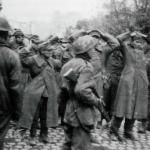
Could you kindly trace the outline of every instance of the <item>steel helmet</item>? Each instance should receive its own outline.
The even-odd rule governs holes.
[[[7,20],[3,17],[0,17],[0,31],[11,31],[11,27]]]
[[[92,37],[88,35],[80,37],[73,43],[73,50],[75,55],[81,54],[89,51],[90,50],[91,50],[96,47],[97,43],[97,41]]]
[[[79,37],[87,35],[87,33],[83,30],[75,30],[71,35],[69,38],[70,41],[73,42],[79,38]]]

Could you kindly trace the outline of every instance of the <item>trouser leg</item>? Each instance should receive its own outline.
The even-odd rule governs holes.
[[[116,96],[118,87],[119,81],[118,77],[114,77],[116,78],[112,78],[111,81],[110,94],[110,100],[111,98],[110,103],[110,116],[112,117],[114,110],[116,106],[114,105],[115,103]],[[119,123],[119,119],[117,117],[117,119]]]
[[[148,121],[147,126],[147,130],[150,131],[150,88],[149,86],[149,90],[148,101],[148,116],[147,123]]]
[[[110,129],[111,129],[110,132],[113,133],[113,129],[115,129],[118,132],[119,129],[121,125],[123,119],[122,117],[117,117],[115,116],[113,118],[111,123],[111,128]],[[112,129],[112,128],[114,128]]]
[[[149,107],[149,111],[147,124],[147,130],[150,131],[150,105]]]
[[[10,119],[9,120],[10,117],[7,118],[6,116],[3,121],[3,119],[0,119],[1,123],[0,124],[1,124],[0,129],[0,150],[3,150],[4,148],[4,139],[8,131],[9,127],[9,123]]]
[[[64,126],[64,130],[65,140],[62,147],[62,150],[71,150],[72,142],[73,131],[73,127],[69,125],[65,124]]]
[[[148,119],[143,119],[139,120],[140,122],[138,124],[138,132],[141,133],[145,133],[146,132],[147,120]]]
[[[110,82],[108,87],[106,89],[104,86],[104,98],[106,106],[105,107],[109,114],[110,118],[112,118],[112,114],[114,110],[115,106],[114,105],[115,100],[118,87],[119,80],[117,79],[119,78],[112,78]]]
[[[113,116],[110,128],[110,136],[111,140],[117,141],[116,140],[122,141],[123,140],[121,136],[120,136],[118,131],[121,125],[121,123],[123,119],[123,118],[118,117],[114,116]]]
[[[110,114],[111,114],[111,98],[112,100],[111,93],[111,84],[109,83],[110,84],[107,88],[104,84],[103,94],[104,96],[104,101],[106,106],[105,107],[106,111]]]
[[[40,115],[39,113],[40,117],[40,121],[41,127],[40,136],[48,136],[48,132],[47,121],[47,106],[48,98],[42,97],[42,101],[40,109]]]
[[[31,137],[35,137],[36,135],[37,126],[39,117],[40,107],[40,105],[41,101],[38,105],[36,112],[34,116],[34,118],[31,126],[30,135]]]
[[[90,150],[92,149],[91,140],[90,132],[88,132],[84,131],[81,127],[78,127],[73,129],[72,144],[72,150]]]
[[[61,121],[61,125],[64,125],[64,118],[66,106],[66,101],[61,101],[59,104],[58,111]]]
[[[124,127],[124,132],[127,133],[131,133],[134,125],[135,120],[133,119],[127,119],[126,117]]]
[[[134,136],[133,132],[132,131],[134,124],[135,120],[133,119],[125,119],[124,132],[124,137],[131,140],[135,141],[136,139]]]

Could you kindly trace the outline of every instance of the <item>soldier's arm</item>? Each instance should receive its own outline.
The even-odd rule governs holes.
[[[129,30],[128,32],[124,32],[126,33],[121,34],[118,36],[117,37],[118,41],[119,41],[121,46],[120,47],[120,51],[122,51],[124,57],[126,58],[126,52],[128,48],[129,50],[130,46],[128,40],[130,40],[131,36],[131,32]],[[132,35],[134,34],[133,32]]]
[[[101,38],[108,44],[112,51],[113,50],[114,50],[120,46],[120,44],[118,40],[113,36],[107,33],[100,32]]]
[[[118,36],[117,37],[118,41],[121,43],[125,41],[125,40],[130,38],[130,36],[131,32],[129,30],[128,32],[124,32],[126,33],[121,34]]]
[[[93,92],[92,89],[95,88],[95,82],[92,78],[93,74],[90,68],[86,67],[81,71],[81,72],[77,81],[77,83],[75,87],[75,93],[79,101],[80,102],[87,105],[96,106],[98,102],[97,99],[98,101],[98,99]]]

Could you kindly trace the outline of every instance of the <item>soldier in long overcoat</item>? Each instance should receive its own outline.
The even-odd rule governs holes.
[[[40,119],[41,128],[40,133],[40,140],[45,143],[49,142],[48,141],[48,128],[51,127],[56,127],[58,123],[58,115],[57,96],[58,90],[55,76],[54,67],[57,63],[51,58],[49,58],[50,52],[46,48],[42,48],[40,54],[28,57],[25,54],[24,63],[29,68],[31,76],[32,76],[32,80],[28,85],[25,90],[24,96],[23,103],[22,115],[19,122],[20,126],[24,128],[30,129],[30,135],[34,142],[34,138],[36,135],[36,131],[38,119],[39,117]],[[30,52],[28,52],[29,54],[30,56]]]
[[[144,53],[140,47],[140,42],[142,37],[137,32],[133,33],[128,32],[118,36],[118,38],[122,46],[122,49],[124,54],[125,62],[125,66],[122,72],[118,87],[116,96],[115,101],[115,108],[113,113],[114,117],[113,121],[112,122],[112,126],[116,128],[116,130],[118,130],[122,121],[123,118],[125,118],[124,132],[124,136],[129,139],[134,140],[135,139],[132,133],[132,129],[134,124],[135,119],[139,120],[142,119],[146,119],[148,114],[148,80],[146,70],[146,60],[144,54]]]
[[[150,36],[148,33],[148,35],[145,39],[144,37],[145,41],[143,44],[143,48],[147,63],[146,67],[148,80],[149,81],[148,88],[148,117],[147,119],[139,120],[142,122],[139,122],[138,131],[138,133],[145,133],[147,129],[148,130],[150,131]]]

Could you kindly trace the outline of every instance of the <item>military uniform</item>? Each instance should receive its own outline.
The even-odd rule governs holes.
[[[48,134],[48,127],[56,127],[58,122],[58,115],[57,96],[58,90],[56,82],[55,74],[54,69],[54,63],[52,59],[47,60],[47,61],[40,55],[35,55],[28,57],[24,58],[24,62],[29,69],[32,77],[32,80],[28,85],[25,90],[24,96],[23,103],[22,115],[19,122],[20,126],[26,128],[31,129],[31,137],[35,137],[38,118],[40,118],[41,128],[41,132],[40,136],[47,136]]]
[[[141,133],[145,133],[146,131],[147,130],[145,129],[150,130],[150,83],[148,85],[148,118],[146,119],[140,120],[141,122],[139,124],[138,132]],[[144,53],[147,61],[146,70],[147,70],[148,82],[150,82],[150,59],[149,61],[150,55],[150,51],[149,53],[150,47],[150,45],[147,43],[144,47]]]
[[[74,58],[64,65],[61,71],[61,75],[63,79],[63,82],[60,95],[61,100],[67,101],[66,102],[66,108],[64,120],[65,124],[64,130],[65,134],[65,141],[63,145],[63,150],[72,150],[70,149],[79,150],[79,149],[86,150],[91,150],[91,144],[90,139],[91,141],[90,133],[91,129],[93,129],[97,116],[97,112],[95,106],[96,106],[98,102],[98,98],[96,97],[92,91],[92,89],[96,89],[96,85],[93,76],[93,68],[89,61],[83,58],[79,57],[79,53],[76,52],[76,58]],[[91,38],[85,36],[78,39],[74,44],[75,45],[79,45],[74,47],[74,50],[85,51],[82,53],[84,53],[90,49],[89,47],[93,47],[93,42],[90,42]],[[76,75],[78,75],[76,82],[68,81],[63,75],[67,73],[70,68],[74,71]]]
[[[24,35],[22,31],[20,30],[16,30],[14,34],[12,35],[15,37],[11,43],[10,41],[10,45],[11,49],[17,53],[19,57],[21,64],[21,80],[20,84],[21,94],[21,99],[23,104],[23,97],[25,88],[27,85],[31,80],[31,78],[29,70],[24,64],[22,58],[23,58],[25,53],[26,53],[26,50],[24,49],[25,47],[25,45],[23,41],[22,42],[17,42],[17,40],[16,40],[19,35],[22,39],[23,40],[24,40]]]
[[[13,33],[14,38],[10,43],[10,48],[16,52],[18,53],[18,52],[21,48],[25,47],[25,45],[23,41],[19,42],[16,40],[18,36],[19,37],[20,37],[24,39],[24,35],[22,31],[20,30],[16,30],[14,34]]]
[[[113,113],[114,117],[114,119],[112,122],[112,126],[116,127],[117,131],[123,119],[125,116],[125,124],[124,129],[125,127],[124,133],[125,137],[132,139],[134,139],[134,137],[132,134],[132,130],[135,118],[136,119],[146,119],[148,114],[148,81],[146,71],[146,60],[143,51],[132,47],[128,40],[126,39],[130,38],[130,33],[128,32],[118,36],[118,38],[122,46],[122,49],[124,53],[125,62],[125,66],[122,72],[118,87],[116,96],[115,101],[115,108]]]
[[[0,34],[0,150],[3,150],[3,144],[5,136],[6,135],[9,128],[9,123],[11,119],[14,119],[16,122],[19,118],[21,110],[20,103],[20,75],[21,65],[18,57],[16,53],[11,50],[8,45],[7,40],[2,38]],[[1,35],[5,33],[7,36],[8,38],[8,31],[12,30],[11,29],[8,23],[4,18],[0,17],[0,31]],[[2,33],[1,32],[2,31],[3,31]]]
[[[148,61],[147,66],[147,72],[149,84],[148,87],[148,121],[147,130],[149,130],[150,132],[150,61]]]
[[[95,77],[97,78],[95,78],[97,85],[97,90],[99,93],[99,95],[103,95],[104,96],[104,100],[106,104],[106,109],[111,115],[114,107],[114,103],[117,87],[119,82],[119,78],[121,74],[121,72],[123,68],[123,61],[121,53],[118,49],[120,46],[118,40],[111,35],[107,33],[102,33],[97,30],[94,30],[89,33],[94,37],[98,37],[99,38],[101,37],[105,42],[105,44],[100,44],[98,43],[96,47],[96,51],[94,53],[93,51],[91,62],[94,67]],[[109,76],[106,78],[109,78],[109,82],[104,80],[103,77],[104,76]]]

